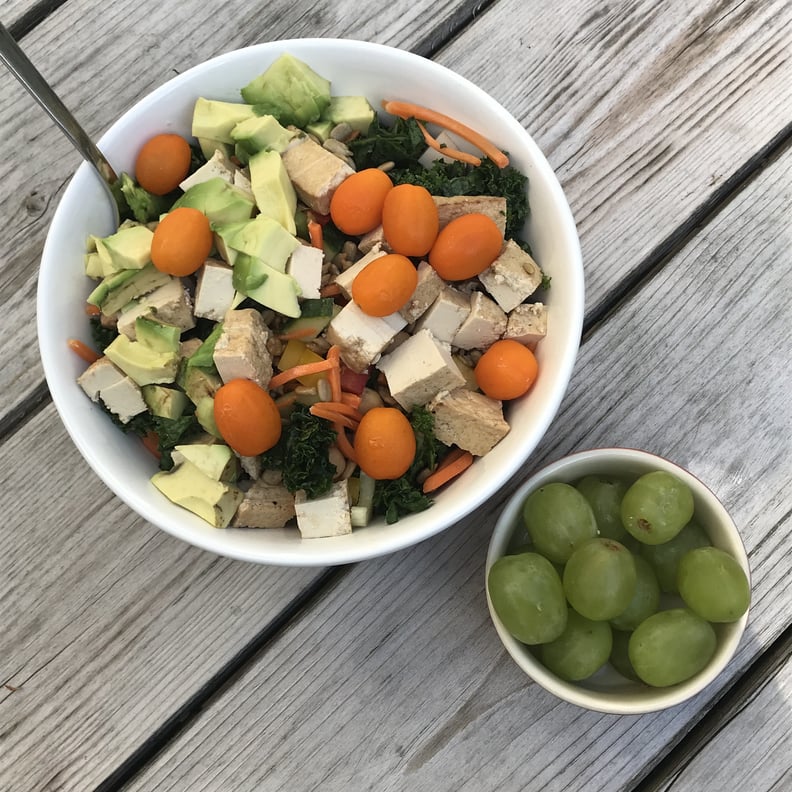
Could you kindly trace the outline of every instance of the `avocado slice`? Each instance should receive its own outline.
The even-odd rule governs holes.
[[[249,219],[253,212],[254,204],[246,194],[220,177],[214,177],[190,187],[173,205],[173,209],[180,207],[189,207],[197,209],[205,214],[209,219],[211,223],[219,224],[243,221]]]
[[[187,365],[182,365],[179,373],[177,382],[190,400],[196,405],[206,396],[212,397],[223,384],[222,380],[214,367]]]
[[[151,259],[151,246],[153,238],[153,233],[146,225],[136,225],[122,228],[114,234],[97,241],[97,254],[99,250],[99,243],[109,258],[110,264],[115,271],[134,269],[142,269]]]
[[[222,239],[226,247],[262,260],[271,267],[281,272],[285,272],[287,262],[290,255],[300,244],[294,235],[285,230],[281,224],[267,215],[260,214],[246,222],[215,226],[215,231]]]
[[[259,259],[241,253],[234,268],[234,286],[241,293],[261,304],[286,316],[296,318],[302,314],[298,299],[300,287],[290,275],[280,272]],[[240,273],[244,273],[244,282],[241,277],[237,279],[238,267]]]
[[[251,105],[213,100],[200,97],[195,102],[192,123],[192,135],[199,139],[207,139],[233,145],[234,141],[231,135],[231,131],[238,123],[256,116],[256,112]]]
[[[275,60],[265,72],[254,79],[240,91],[245,101],[254,106],[259,115],[272,114],[284,125],[293,124],[300,127],[318,119],[330,102],[330,82],[313,71],[307,64],[288,53],[284,53]]]
[[[139,386],[170,383],[175,380],[178,368],[179,358],[175,353],[155,351],[141,342],[137,341],[131,341],[127,336],[120,334],[105,348],[105,355]]]
[[[297,201],[297,196],[280,155],[277,151],[261,151],[250,158],[249,165],[252,190],[260,213],[277,221],[292,235],[296,234],[295,216]]]
[[[156,384],[149,384],[141,388],[143,399],[152,415],[174,420],[181,416],[189,403],[187,396],[180,390]]]
[[[226,528],[244,497],[242,491],[232,484],[218,481],[207,475],[189,460],[185,460],[168,472],[160,471],[151,478],[152,484],[174,503],[194,513],[216,528]]]
[[[223,439],[221,434],[216,424],[214,416],[214,397],[208,395],[200,398],[196,405],[195,412],[195,416],[199,423],[206,432],[218,439]]]
[[[172,453],[172,457],[176,466],[186,460],[190,462],[215,481],[235,482],[238,478],[239,472],[239,463],[237,457],[229,447],[221,443],[193,443],[189,444],[176,445]]]
[[[135,320],[135,331],[136,339],[141,343],[156,352],[178,354],[179,346],[181,331],[179,327],[160,322],[145,316],[138,316]]]
[[[249,156],[263,150],[284,151],[290,142],[298,133],[293,130],[285,129],[273,115],[268,114],[247,119],[235,125],[230,134],[237,147],[237,153],[239,153],[239,146]]]
[[[375,110],[365,96],[332,96],[329,105],[323,113],[320,120],[330,122],[332,126],[342,123],[346,123],[361,134],[366,135],[375,116]]]
[[[87,298],[88,302],[102,309],[102,313],[109,316],[119,311],[131,301],[169,282],[172,276],[157,270],[151,263],[139,270],[125,270],[105,277],[96,287]]]

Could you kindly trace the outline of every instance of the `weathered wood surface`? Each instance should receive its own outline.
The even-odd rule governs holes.
[[[692,701],[665,712],[638,717],[606,716],[563,704],[528,681],[506,655],[488,621],[482,568],[496,504],[491,504],[440,537],[389,558],[359,566],[265,652],[258,662],[140,775],[132,789],[284,789],[291,780],[303,789],[454,790],[504,789],[609,791],[629,788],[699,719],[726,686],[789,624],[792,607],[789,494],[792,489],[792,471],[788,463],[792,413],[785,395],[790,385],[786,351],[792,326],[789,285],[787,241],[776,229],[787,227],[792,205],[792,152],[788,152],[729,204],[698,236],[591,334],[584,346],[565,405],[529,469],[574,449],[610,444],[646,448],[675,460],[701,477],[725,503],[743,532],[753,572],[753,615],[736,657],[719,679]],[[789,698],[777,710],[789,713]],[[750,284],[742,271],[750,263]]]
[[[707,790],[786,790],[792,788],[792,682],[792,664],[788,658],[786,664],[763,685],[755,689],[753,698],[687,765],[657,788],[658,792],[701,792]]]

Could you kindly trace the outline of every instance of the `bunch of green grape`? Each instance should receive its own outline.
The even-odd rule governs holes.
[[[584,680],[608,663],[624,677],[656,687],[674,685],[694,676],[706,666],[715,651],[717,640],[713,624],[739,620],[749,608],[750,586],[743,568],[727,552],[712,546],[704,529],[695,521],[693,496],[688,486],[672,473],[657,470],[633,480],[593,474],[572,485],[560,482],[543,485],[528,496],[522,508],[523,524],[512,539],[509,553],[494,562],[486,580],[492,605],[503,625],[516,639],[529,646],[548,669],[566,681]]]

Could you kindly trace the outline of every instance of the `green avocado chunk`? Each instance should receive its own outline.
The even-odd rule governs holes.
[[[238,103],[233,103],[207,99],[199,96],[194,107],[192,125],[192,135],[200,140],[206,139],[226,144],[234,144],[231,134],[232,129],[239,123],[251,118],[255,118],[256,114],[252,106]]]
[[[187,396],[180,390],[156,384],[149,384],[141,388],[143,399],[152,415],[173,420],[181,417],[189,402]]]
[[[214,177],[190,187],[173,205],[173,209],[181,207],[189,207],[197,209],[205,214],[211,222],[217,224],[237,222],[249,219],[253,213],[254,203],[246,194],[220,177]]]
[[[120,334],[105,348],[105,355],[139,386],[170,383],[175,380],[178,368],[179,358],[177,353],[156,351],[140,341],[131,341],[127,336]]]
[[[297,203],[297,196],[280,154],[275,151],[262,151],[251,157],[249,163],[251,186],[257,206],[262,214],[276,220],[292,235],[296,234],[295,214]]]
[[[235,482],[239,474],[239,465],[237,457],[228,446],[221,443],[191,443],[193,444],[176,445],[172,454],[174,462],[177,466],[185,460],[189,461],[211,478],[217,481]]]

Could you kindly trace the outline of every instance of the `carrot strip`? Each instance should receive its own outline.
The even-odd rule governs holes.
[[[102,357],[101,355],[81,341],[77,339],[68,339],[67,342],[68,346],[81,358],[89,364],[94,363]]]
[[[384,100],[382,105],[386,112],[405,119],[413,117],[418,121],[435,124],[442,127],[464,139],[477,147],[499,167],[503,168],[509,164],[508,157],[489,140],[474,130],[453,118],[433,110],[419,106],[409,102]]]
[[[277,334],[277,339],[284,341],[303,338],[307,336],[315,335],[315,331],[309,327],[304,327],[304,328],[295,330],[287,333]]]
[[[315,402],[313,406],[318,407],[322,409],[331,410],[340,414],[345,415],[359,422],[363,415],[355,408],[341,401],[321,401],[319,402]]]
[[[85,308],[85,313],[89,316],[98,316],[101,314],[101,310],[99,306],[94,305],[90,303],[86,303]]]
[[[276,389],[290,381],[306,375],[314,374],[332,369],[335,364],[332,360],[322,360],[316,362],[296,365],[272,377],[269,384],[269,389]]]
[[[464,451],[461,449],[457,449],[448,454],[442,461],[436,470],[424,481],[422,489],[425,494],[434,491],[460,474],[472,464],[473,460],[473,455],[468,451]]]
[[[342,391],[340,401],[343,403],[358,409],[362,401],[360,396],[356,394]]]
[[[334,426],[338,424],[351,430],[355,430],[359,422],[348,416],[340,414],[334,410],[319,407],[315,404],[309,408],[310,413],[315,416],[332,422]]]
[[[345,429],[342,424],[334,423],[333,426],[337,433],[336,445],[344,456],[348,459],[356,463],[357,462],[355,452],[353,447],[346,435]]]
[[[481,159],[472,154],[465,152],[446,146],[441,145],[438,140],[432,136],[421,122],[416,122],[423,133],[424,139],[428,146],[433,149],[450,158],[458,160],[474,166],[481,166]]]
[[[339,285],[335,282],[331,282],[320,288],[320,297],[332,297],[342,294],[341,289]]]
[[[332,345],[328,351],[327,356],[327,361],[333,361],[334,365],[330,370],[328,377],[331,390],[331,395],[332,401],[337,403],[341,401],[340,355],[340,348],[336,345]]]
[[[310,242],[312,246],[321,250],[323,249],[323,228],[321,224],[312,219],[310,219],[307,224]]]

